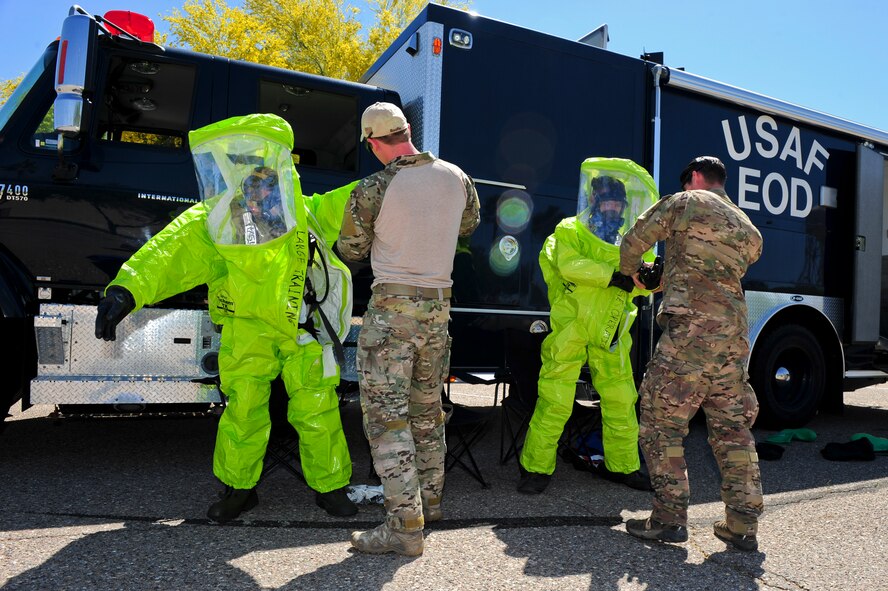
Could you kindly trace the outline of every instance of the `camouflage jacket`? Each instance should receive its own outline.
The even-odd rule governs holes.
[[[763,244],[761,234],[741,209],[733,204],[722,189],[687,191],[664,197],[641,215],[623,239],[621,246],[620,271],[630,275],[638,268],[642,253],[659,241],[665,241],[664,295],[660,313],[702,316],[723,320],[734,325],[745,326],[747,321],[745,297],[741,285],[741,280],[749,266],[759,258]]]

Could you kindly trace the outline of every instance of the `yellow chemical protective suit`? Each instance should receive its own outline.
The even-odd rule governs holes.
[[[229,400],[219,422],[213,465],[216,477],[235,489],[253,489],[260,476],[271,424],[269,414],[270,382],[280,374],[289,394],[288,419],[298,432],[302,467],[308,486],[321,493],[347,486],[351,475],[351,463],[340,419],[336,389],[340,377],[333,350],[349,329],[352,301],[350,272],[329,248],[337,238],[346,201],[354,183],[323,195],[303,198],[298,175],[292,163],[293,132],[287,122],[273,114],[236,117],[190,132],[189,138],[204,202],[188,209],[132,256],[109,286],[121,286],[132,294],[136,310],[202,284],[209,285],[210,314],[215,322],[223,326],[219,356],[221,388]],[[307,279],[321,305],[309,306],[303,300]],[[252,196],[253,184],[266,184],[265,198]]]
[[[638,426],[635,405],[637,394],[630,357],[631,341],[630,328],[638,312],[633,297],[651,293],[634,288],[629,292],[609,284],[620,263],[619,238],[657,197],[656,185],[646,171],[632,161],[620,159],[589,158],[581,166],[579,215],[561,221],[544,244],[538,260],[549,291],[551,332],[542,343],[542,365],[538,385],[539,398],[530,422],[520,461],[525,470],[532,473],[550,475],[554,472],[558,440],[572,411],[579,375],[584,364],[588,363],[594,388],[600,395],[605,465],[610,472],[629,474],[639,469]],[[601,215],[602,203],[607,200],[619,201],[616,215],[609,217]]]

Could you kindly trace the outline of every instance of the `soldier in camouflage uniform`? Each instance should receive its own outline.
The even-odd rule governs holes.
[[[642,215],[621,244],[621,272],[636,278],[641,254],[658,241],[666,241],[664,296],[657,318],[663,332],[641,386],[640,440],[656,493],[650,518],[627,521],[627,531],[636,537],[671,542],[687,541],[687,510],[690,496],[683,445],[691,418],[701,406],[707,417],[709,440],[722,475],[722,498],[726,506],[726,520],[715,522],[714,535],[742,550],[756,550],[757,520],[763,509],[759,465],[750,428],[759,409],[745,369],[749,351],[747,311],[741,279],[762,252],[762,236],[744,213],[732,203],[723,189],[726,173],[721,161],[711,156],[693,159],[679,177],[684,191],[664,198]]]
[[[480,220],[478,197],[471,179],[457,167],[426,152],[420,153],[411,142],[409,125],[399,107],[388,103],[376,103],[366,109],[362,117],[362,138],[386,168],[360,181],[351,194],[337,247],[344,259],[358,261],[370,253],[374,279],[371,297],[359,337],[357,358],[365,432],[369,440],[375,469],[382,481],[387,515],[385,522],[371,531],[352,533],[352,545],[362,552],[376,553],[422,554],[424,522],[441,519],[445,456],[444,419],[441,404],[442,383],[449,371],[449,319],[453,261],[458,237],[471,235]]]

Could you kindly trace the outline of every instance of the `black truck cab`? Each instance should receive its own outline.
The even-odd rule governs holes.
[[[0,402],[4,410],[21,396],[24,403],[143,404],[154,402],[198,402],[219,400],[213,379],[218,336],[205,314],[205,290],[192,290],[143,312],[154,328],[146,331],[135,314],[127,336],[115,343],[102,343],[89,336],[95,304],[124,261],[179,214],[199,200],[187,132],[227,117],[259,112],[276,113],[291,123],[295,138],[293,156],[305,193],[328,191],[379,169],[379,161],[360,147],[358,125],[361,111],[375,101],[397,101],[397,94],[377,88],[159,46],[114,29],[109,21],[72,8],[60,40],[53,41],[0,112],[0,328],[2,332]],[[160,380],[171,393],[154,399],[146,392]],[[355,266],[356,275],[369,282],[365,264]]]

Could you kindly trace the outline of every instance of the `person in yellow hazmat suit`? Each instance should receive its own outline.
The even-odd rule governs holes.
[[[584,364],[588,363],[593,385],[600,397],[604,462],[594,466],[602,476],[638,489],[650,490],[649,479],[640,469],[636,407],[637,396],[630,356],[631,344],[630,328],[637,314],[633,297],[651,293],[636,288],[632,278],[618,273],[621,234],[631,227],[637,217],[656,201],[658,193],[654,181],[643,168],[630,160],[610,158],[589,158],[582,163],[577,216],[562,220],[545,242],[539,259],[549,296],[551,331],[542,344],[542,364],[538,384],[539,397],[529,425],[520,460],[521,475],[518,491],[529,494],[539,494],[547,487],[554,471],[558,441],[573,409],[577,380]]]
[[[270,382],[281,374],[289,397],[286,416],[299,435],[299,450],[306,483],[316,491],[316,503],[333,516],[350,516],[358,511],[344,491],[351,478],[351,462],[341,423],[336,390],[340,376],[341,341],[349,329],[352,305],[351,274],[330,248],[337,238],[352,184],[318,196],[304,197],[291,156],[294,141],[291,126],[277,115],[256,114],[231,118],[188,133],[202,201],[184,212],[132,255],[109,285],[97,309],[96,336],[110,341],[116,338],[116,325],[129,313],[202,284],[208,284],[210,317],[223,327],[219,355],[220,388],[228,400],[218,426],[213,464],[214,474],[226,487],[220,500],[210,506],[207,517],[222,524],[259,504],[255,487],[260,477],[271,424],[269,412]]]

